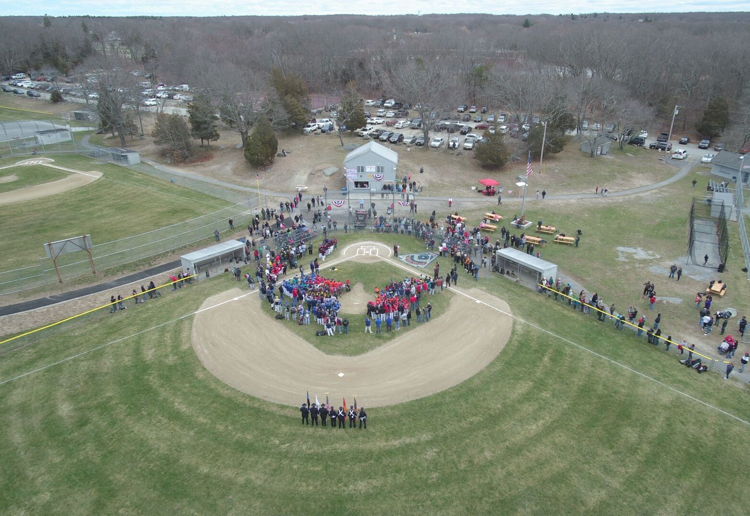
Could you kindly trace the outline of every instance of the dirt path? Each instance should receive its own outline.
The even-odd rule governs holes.
[[[192,334],[193,349],[204,366],[219,379],[238,390],[268,401],[297,406],[304,400],[306,392],[335,400],[356,397],[359,403],[366,406],[385,406],[424,397],[457,385],[481,371],[500,353],[512,333],[512,320],[507,302],[478,289],[455,289],[447,313],[374,350],[359,356],[327,355],[274,320],[262,306],[258,296],[238,289],[233,289],[206,300],[195,317]],[[348,254],[343,259],[374,260],[371,256]]]

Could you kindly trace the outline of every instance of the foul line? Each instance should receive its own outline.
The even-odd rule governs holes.
[[[586,347],[568,338],[553,332],[532,322],[528,321],[474,297],[453,287],[449,287],[449,290],[489,307],[494,310],[519,322],[566,343],[637,375],[684,397],[746,425],[750,427],[750,422],[738,416],[676,388],[629,366]],[[258,292],[257,288],[227,300],[194,311],[127,336],[121,337],[87,350],[5,380],[0,380],[0,386],[4,385],[68,362],[96,351],[141,335],[170,324],[175,323],[200,313],[214,309],[231,302],[237,301]],[[379,259],[412,273],[419,271],[388,258],[378,256]],[[351,259],[356,256],[344,256],[326,263],[320,268],[325,268]],[[353,246],[347,246],[347,250]]]

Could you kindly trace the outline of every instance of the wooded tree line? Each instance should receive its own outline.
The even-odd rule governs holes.
[[[0,31],[5,37],[0,53],[0,65],[5,73],[48,66],[68,72],[105,57],[130,61],[168,83],[187,82],[215,98],[244,98],[243,107],[257,103],[272,87],[273,74],[295,74],[310,91],[342,94],[352,83],[363,97],[402,95],[428,115],[429,110],[454,109],[457,102],[492,105],[516,114],[541,113],[555,99],[566,104],[579,126],[584,119],[632,126],[652,121],[654,117],[668,125],[675,105],[681,105],[675,131],[694,131],[709,103],[720,97],[727,105],[730,126],[738,132],[737,139],[747,138],[750,97],[750,13],[697,13],[693,14],[549,16],[526,17],[477,15],[278,17],[178,18],[0,17]],[[282,91],[269,102],[277,104],[275,126],[287,124],[278,118],[290,117],[301,122],[305,106],[296,106]],[[234,113],[235,124],[242,125],[242,113]]]

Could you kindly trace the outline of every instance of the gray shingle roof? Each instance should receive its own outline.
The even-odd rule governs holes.
[[[347,154],[344,163],[369,152],[375,153],[387,160],[395,164],[398,164],[398,153],[388,148],[373,141],[361,146]]]

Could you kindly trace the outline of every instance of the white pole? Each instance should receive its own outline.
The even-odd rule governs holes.
[[[540,175],[542,173],[542,169],[544,150],[546,138],[547,121],[542,121],[543,127],[543,136],[540,154],[540,158],[539,171]]]
[[[680,106],[676,105],[675,105],[669,131],[668,138],[666,143],[669,144],[672,134],[675,118],[679,111]]]

